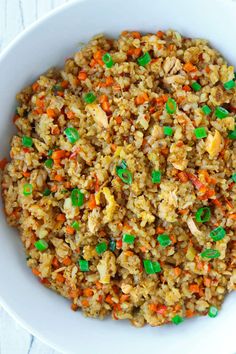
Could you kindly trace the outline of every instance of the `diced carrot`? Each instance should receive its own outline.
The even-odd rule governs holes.
[[[176,98],[176,102],[180,105],[185,99],[185,97],[184,96],[180,96]]]
[[[81,301],[81,305],[86,308],[87,307],[89,307],[89,301],[85,299]]]
[[[118,249],[122,247],[122,240],[117,240],[116,242],[116,246]]]
[[[49,286],[51,284],[49,280],[46,278],[42,278],[44,279],[40,279],[40,283],[44,285]]]
[[[204,284],[206,287],[210,287],[211,285],[211,279],[207,277],[204,277]]]
[[[117,92],[121,91],[121,88],[119,84],[118,83],[114,83],[112,89],[113,87],[113,91]]]
[[[123,225],[124,226],[122,227],[128,231],[132,230],[132,228],[128,223],[124,223]]]
[[[3,170],[7,164],[8,162],[6,158],[5,158],[1,160],[0,161],[0,170]]]
[[[133,54],[135,57],[139,57],[142,53],[142,49],[140,48],[134,48],[133,53]]]
[[[197,284],[190,284],[189,286],[189,290],[193,293],[199,293],[199,285]]]
[[[100,294],[97,300],[98,303],[102,304],[103,302],[103,296],[101,295]]]
[[[51,133],[53,135],[59,135],[60,134],[60,130],[58,126],[54,126],[53,128],[52,126]]]
[[[57,215],[56,218],[57,221],[61,221],[65,222],[66,218],[65,214],[61,213]]]
[[[73,311],[77,311],[79,307],[78,306],[78,305],[73,303],[71,304],[71,308]]]
[[[186,92],[190,92],[191,91],[191,87],[189,85],[185,85],[181,88]]]
[[[169,52],[170,51],[173,51],[175,49],[175,45],[174,44],[170,44],[168,47]]]
[[[147,94],[148,93],[144,93],[140,95],[135,98],[135,101],[136,105],[140,105],[143,104],[149,100],[149,98]]]
[[[71,187],[71,183],[68,181],[67,180],[64,184],[64,186],[66,189],[70,189]]]
[[[19,115],[15,114],[13,117],[13,123],[14,123],[21,117]]]
[[[211,70],[208,65],[207,67],[206,65],[205,69],[206,73],[208,73],[209,74]]]
[[[147,251],[146,247],[142,246],[140,248],[141,252],[145,253]]]
[[[108,101],[106,101],[102,103],[101,106],[103,110],[107,113],[111,112],[110,111],[110,105]]]
[[[141,48],[131,48],[127,51],[127,55],[138,57],[140,56],[142,52]]]
[[[112,299],[112,296],[109,294],[108,294],[105,299],[105,300],[108,304],[113,305],[114,303]]]
[[[53,151],[52,155],[52,159],[55,160],[61,159],[65,157],[66,153],[66,151],[64,150],[57,150]]]
[[[84,71],[80,71],[78,77],[79,80],[83,81],[87,79],[87,73]]]
[[[95,174],[94,178],[95,176],[95,180],[94,187],[96,192],[99,191],[100,186],[99,181],[96,174]]]
[[[112,145],[111,143],[111,149],[114,153],[116,151],[117,147],[117,145],[113,143]]]
[[[76,230],[72,227],[68,225],[66,227],[66,233],[70,235],[74,235],[75,231]]]
[[[40,98],[36,99],[36,104],[37,108],[45,109],[44,108],[45,106],[44,99],[38,99]]]
[[[204,269],[204,262],[203,262],[199,260],[197,260],[196,266],[197,264],[197,269],[202,270]]]
[[[51,192],[55,193],[57,190],[57,185],[53,185],[51,188]]]
[[[163,95],[155,99],[156,103],[158,106],[162,106],[167,102],[168,98],[168,97],[167,95]]]
[[[57,174],[54,176],[54,180],[60,182],[64,180],[64,177],[58,174]]]
[[[62,274],[58,273],[56,276],[56,281],[61,282],[59,283],[64,283],[65,282],[65,278]]]
[[[127,294],[122,294],[120,298],[120,303],[124,303],[124,302],[128,301],[130,296]]]
[[[178,173],[178,177],[181,182],[185,183],[189,180],[188,177],[187,173],[186,173],[183,171],[182,171]]]
[[[159,234],[163,234],[165,231],[165,229],[159,226],[158,226],[156,230],[156,233]]]
[[[171,236],[170,234],[170,238],[173,244],[175,244],[177,241],[176,236],[172,234]]]
[[[47,108],[46,112],[49,117],[54,118],[56,117],[56,111],[55,110],[51,108]]]
[[[57,93],[56,94],[61,97],[64,97],[64,92],[62,91],[57,91]]]
[[[162,31],[158,31],[157,33],[157,37],[160,39],[162,39],[164,36],[164,32]]]
[[[96,284],[96,288],[99,290],[102,289],[102,284],[98,281],[96,281],[95,284]]]
[[[29,153],[30,151],[30,149],[25,147],[22,149],[24,153]]]
[[[115,119],[117,124],[121,124],[122,122],[122,117],[120,116],[116,116]]]
[[[210,181],[211,179],[209,174],[207,170],[201,169],[203,170],[199,170],[198,175],[203,178],[206,182],[206,183],[210,183]]]
[[[185,315],[187,318],[190,318],[194,316],[195,314],[195,312],[189,309],[187,309]]]
[[[212,203],[221,209],[223,209],[223,206],[221,202],[217,199],[212,199]]]
[[[134,31],[132,32],[131,33],[132,37],[136,39],[140,39],[141,37],[141,36],[140,32]]]
[[[91,288],[85,288],[83,291],[83,295],[87,297],[89,297],[93,296],[94,292]]]
[[[92,210],[95,208],[96,208],[97,205],[96,204],[95,195],[94,194],[90,194],[88,202],[88,207],[91,211]]]
[[[155,312],[157,311],[157,305],[152,303],[153,304],[149,304],[148,306],[150,311]]]
[[[39,115],[43,114],[43,109],[39,108],[34,110],[31,112],[35,115]]]
[[[169,154],[169,150],[168,147],[164,147],[160,149],[161,154],[165,156],[167,156]]]
[[[99,230],[98,234],[100,235],[98,236],[105,237],[106,236],[106,232],[103,230]]]
[[[35,93],[37,91],[39,87],[39,83],[38,82],[34,82],[36,83],[33,83],[32,88]]]
[[[131,251],[128,250],[123,253],[128,257],[130,257],[134,255],[135,254]]]
[[[75,113],[73,111],[69,110],[66,115],[67,115],[67,118],[70,119],[74,119],[75,117]]]
[[[99,101],[101,104],[108,101],[108,96],[104,94],[103,94],[99,97]]]
[[[93,57],[90,62],[90,67],[94,68],[93,67],[97,64],[97,62]]]
[[[174,307],[174,310],[177,312],[181,310],[181,305],[180,304],[176,304]]]
[[[175,267],[174,270],[175,277],[176,275],[178,277],[180,275],[182,271],[179,267]]]
[[[156,109],[155,105],[154,107],[153,105],[152,108],[151,106],[149,110],[150,114],[151,114],[155,113]]]
[[[32,273],[36,276],[40,276],[41,274],[36,268],[32,268]]]
[[[93,54],[93,58],[97,61],[101,59],[102,59],[103,53],[101,50],[98,50]]]
[[[231,214],[227,217],[234,220],[236,220],[236,214]]]
[[[68,87],[69,83],[67,80],[63,80],[60,85],[61,85],[61,87],[65,89],[66,88]]]
[[[114,81],[114,80],[111,76],[107,76],[109,77],[106,77],[106,82],[105,80],[106,86],[110,86],[113,85]]]
[[[52,265],[56,268],[59,268],[60,265],[58,259],[54,256],[52,261]]]
[[[179,209],[178,212],[180,215],[186,215],[187,214],[189,210],[187,209]]]
[[[163,305],[157,305],[156,313],[161,315],[164,316],[165,316],[165,314],[167,310],[167,306]]]
[[[117,225],[118,230],[121,231],[123,230],[123,225],[120,221]]]
[[[209,198],[215,195],[216,193],[214,189],[209,188],[206,193],[208,198]]]
[[[22,172],[22,175],[26,178],[30,177],[30,172],[28,171],[24,171],[26,172]]]
[[[188,63],[184,64],[183,68],[186,72],[190,73],[191,72],[195,72],[197,71],[197,67],[192,64],[191,62],[186,62]]]

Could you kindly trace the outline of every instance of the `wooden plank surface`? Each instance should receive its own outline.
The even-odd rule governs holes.
[[[0,51],[20,32],[30,25],[32,23],[47,13],[54,8],[70,0],[0,0]],[[30,334],[15,322],[0,306],[0,354],[60,354],[52,349]]]

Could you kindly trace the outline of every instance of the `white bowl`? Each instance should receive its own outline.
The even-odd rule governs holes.
[[[33,82],[35,78],[51,66],[63,64],[64,58],[72,55],[78,48],[78,43],[87,41],[95,34],[102,32],[110,36],[117,36],[120,31],[127,29],[155,32],[159,29],[175,29],[187,36],[208,38],[214,47],[219,49],[232,64],[236,64],[236,48],[235,44],[236,26],[236,4],[228,0],[223,1],[215,0],[109,0],[88,0],[73,2],[57,10],[31,27],[21,35],[0,55],[0,95],[1,119],[0,140],[1,144],[0,159],[8,153],[10,137],[14,130],[11,119],[16,105],[15,94],[27,84]],[[160,328],[145,327],[141,329],[134,328],[128,322],[107,320],[103,321],[84,318],[80,312],[72,312],[67,301],[41,285],[26,266],[24,253],[17,233],[6,225],[4,214],[0,212],[0,233],[1,237],[0,258],[0,302],[10,314],[32,333],[58,350],[68,353],[99,354],[112,354],[128,353],[142,354],[146,353],[185,354],[205,353],[212,354],[232,354],[236,352],[235,329],[236,305],[236,293],[228,296],[218,317],[214,319],[206,318],[199,318],[186,321],[180,326],[167,326]]]

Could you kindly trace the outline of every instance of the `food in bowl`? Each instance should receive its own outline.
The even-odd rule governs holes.
[[[27,257],[27,264],[43,285],[72,300],[72,310],[81,309],[86,316],[102,318],[111,313],[114,319],[128,319],[136,326],[147,324],[157,326],[172,322],[178,325],[185,318],[201,315],[216,316],[226,294],[235,289],[236,279],[235,259],[236,255],[236,210],[235,206],[236,188],[236,140],[235,118],[236,104],[234,68],[228,65],[219,53],[204,40],[185,38],[175,31],[159,32],[142,36],[139,32],[124,32],[115,40],[100,35],[95,37],[72,58],[67,59],[63,70],[53,69],[17,95],[19,104],[14,119],[18,132],[12,139],[9,163],[1,162],[3,170],[2,191],[8,223],[19,229]]]

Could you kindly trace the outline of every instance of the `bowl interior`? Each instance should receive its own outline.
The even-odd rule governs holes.
[[[27,84],[33,82],[35,78],[50,67],[63,64],[63,60],[78,50],[80,42],[87,42],[94,34],[101,33],[111,36],[117,36],[123,29],[138,30],[145,32],[155,32],[160,29],[174,29],[187,36],[208,38],[213,46],[223,53],[230,63],[236,64],[236,48],[235,44],[236,24],[235,18],[236,6],[231,1],[209,0],[177,0],[144,0],[101,0],[74,1],[33,26],[17,39],[13,43],[0,57],[0,98],[1,102],[0,159],[8,154],[10,138],[14,131],[12,120],[16,104],[15,94]],[[106,320],[102,321],[84,318],[79,312],[71,312],[67,301],[41,286],[25,265],[25,257],[17,232],[7,226],[2,211],[0,217],[0,236],[1,240],[0,257],[0,292],[1,302],[12,315],[22,323],[27,329],[58,349],[67,353],[77,353],[81,351],[85,354],[110,354],[111,349],[114,354],[120,354],[120,352],[141,354],[154,351],[167,354],[177,352],[194,354],[206,347],[209,354],[216,353],[232,354],[236,349],[234,338],[234,329],[236,309],[236,293],[229,295],[224,303],[223,310],[216,319],[204,318],[189,320],[179,327],[167,326],[160,328],[146,327],[142,329],[133,328],[127,322]]]

